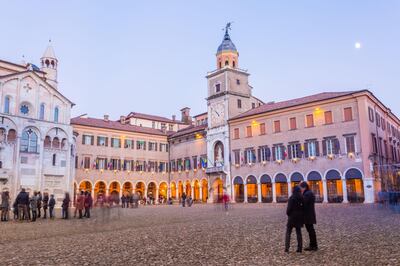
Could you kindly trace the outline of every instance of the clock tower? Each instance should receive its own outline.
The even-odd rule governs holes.
[[[259,100],[253,97],[251,93],[252,88],[248,83],[248,74],[246,70],[239,69],[239,54],[229,35],[230,23],[225,26],[225,34],[222,42],[217,50],[216,59],[216,63],[217,69],[208,73],[206,77],[208,86],[208,95],[207,99],[208,113],[207,146],[207,158],[208,156],[207,171],[212,191],[211,200],[221,196],[225,192],[232,196],[232,191],[233,187],[231,182],[230,169],[231,165],[230,160],[230,149],[229,142],[230,138],[228,120],[261,104]]]

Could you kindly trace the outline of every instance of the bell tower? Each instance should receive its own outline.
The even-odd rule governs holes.
[[[227,23],[227,24],[225,28],[225,34],[222,42],[218,48],[216,56],[217,60],[217,69],[220,69],[228,66],[232,68],[237,68],[238,66],[238,60],[239,54],[235,46],[232,41],[231,42],[230,36],[228,31],[231,30],[231,23]]]
[[[49,44],[41,58],[41,70],[45,72],[46,81],[55,88],[57,89],[57,84],[58,84],[57,80],[57,76],[58,60],[55,55],[53,47],[51,45],[51,41],[49,41]]]

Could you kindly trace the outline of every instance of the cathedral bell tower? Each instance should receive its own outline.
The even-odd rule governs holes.
[[[228,30],[230,30],[230,23],[228,23],[225,29],[225,33],[224,38],[222,42],[218,48],[216,56],[217,58],[217,69],[220,69],[228,66],[232,68],[237,68],[238,66],[238,60],[239,54],[235,46],[231,40],[229,35]]]
[[[57,80],[57,76],[58,60],[55,55],[53,47],[52,47],[50,41],[49,44],[41,59],[41,70],[45,72],[46,81],[55,88],[57,89],[57,84],[58,84]]]

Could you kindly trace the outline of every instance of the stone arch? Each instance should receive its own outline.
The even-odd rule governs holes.
[[[203,202],[207,202],[209,196],[208,193],[208,180],[205,178],[204,177],[201,181],[202,200]]]
[[[145,195],[146,186],[144,182],[142,181],[138,181],[135,186],[135,192],[139,194],[139,197],[142,199]]]
[[[264,174],[260,176],[259,181],[260,179],[261,193],[261,202],[264,203],[269,203],[273,201],[272,188],[272,179],[268,174]]]
[[[104,197],[106,196],[107,186],[106,182],[101,180],[100,180],[96,182],[94,186],[94,198],[97,200],[99,196],[103,196]]]
[[[220,177],[218,177],[214,179],[212,187],[213,197],[214,202],[221,202],[223,197],[224,190],[224,186],[223,181]]]
[[[279,203],[287,202],[289,193],[288,191],[288,187],[287,178],[285,174],[281,173],[277,173],[274,177],[275,185],[276,197],[276,201]]]
[[[172,199],[176,199],[177,198],[176,187],[176,182],[174,181],[173,180],[170,184],[170,196]]]
[[[150,181],[147,186],[147,195],[146,195],[148,199],[156,199],[157,189],[157,185],[155,181]]]
[[[327,190],[327,194],[328,202],[331,203],[341,203],[343,200],[343,186],[342,182],[345,182],[342,180],[342,176],[339,170],[335,169],[328,169],[324,174],[326,182]]]
[[[322,202],[323,200],[323,185],[322,176],[320,172],[315,170],[313,170],[306,174],[307,183],[309,184],[310,190],[314,192],[316,202]]]
[[[162,181],[161,183],[160,181],[159,188],[159,194],[158,192],[159,201],[162,203],[166,202],[168,195],[168,186],[166,181]]]
[[[290,176],[290,181],[292,190],[295,186],[299,185],[300,182],[304,181],[304,177],[303,176],[300,172],[296,171],[297,172],[293,172]]]
[[[358,168],[356,167],[352,167],[347,169],[344,173],[344,174],[346,185],[348,200],[351,203],[360,203],[364,202],[365,198],[364,192],[363,175],[362,171]]]
[[[192,188],[190,180],[187,180],[185,183],[185,193],[187,198],[192,197]]]
[[[122,191],[123,195],[128,196],[132,195],[133,191],[133,185],[131,181],[125,181],[122,186]]]
[[[201,191],[200,182],[196,179],[194,179],[193,182],[193,200],[196,201],[200,201],[200,195]]]
[[[246,177],[245,183],[246,187],[247,195],[245,195],[247,198],[247,202],[250,203],[257,203],[258,201],[258,188],[257,179],[254,175],[250,175]]]
[[[245,198],[244,191],[244,182],[242,177],[240,176],[236,176],[233,181],[234,191],[234,197],[235,202],[240,203],[244,202],[244,196]]]

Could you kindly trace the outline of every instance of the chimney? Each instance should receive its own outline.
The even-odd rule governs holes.
[[[175,121],[176,120],[176,116],[174,115],[172,115],[172,120]]]
[[[190,110],[190,108],[186,107],[185,107],[180,110],[181,112],[181,122],[188,124],[191,123]]]
[[[104,121],[108,122],[109,120],[109,115],[105,114],[104,117]]]
[[[122,115],[121,117],[120,115],[120,120],[121,124],[126,124],[126,117]]]

